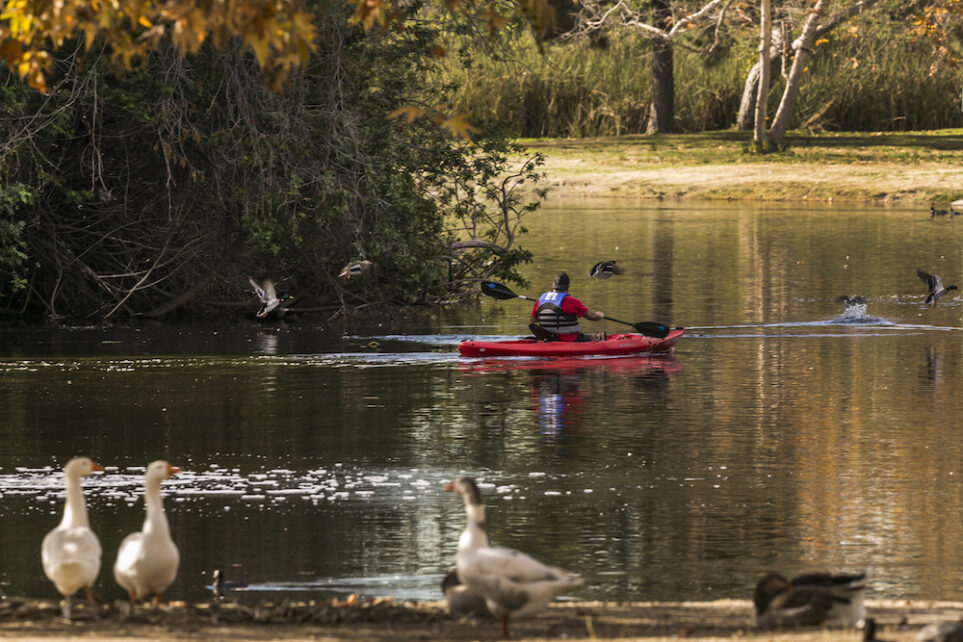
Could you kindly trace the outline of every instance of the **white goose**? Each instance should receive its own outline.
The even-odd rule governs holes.
[[[485,530],[485,509],[478,486],[472,478],[461,477],[446,485],[444,490],[459,493],[464,500],[467,516],[467,524],[459,539],[456,561],[457,575],[469,590],[483,597],[491,613],[502,621],[502,637],[508,637],[508,619],[511,614],[518,616],[530,614],[543,608],[559,594],[582,583],[581,578],[556,568],[550,567],[519,551],[508,548],[491,546]]]
[[[129,534],[121,543],[113,570],[115,579],[120,586],[127,590],[131,603],[153,594],[155,605],[159,603],[161,594],[175,579],[179,563],[179,552],[171,537],[160,493],[161,482],[176,474],[180,470],[164,460],[151,462],[146,471],[144,496],[146,516],[142,531]]]
[[[86,457],[77,457],[69,461],[64,469],[64,477],[67,494],[62,522],[44,537],[42,544],[42,563],[45,574],[65,598],[62,607],[64,616],[70,618],[72,596],[83,587],[91,607],[96,608],[96,604],[90,589],[100,570],[102,549],[97,537],[90,528],[80,477],[105,469]]]

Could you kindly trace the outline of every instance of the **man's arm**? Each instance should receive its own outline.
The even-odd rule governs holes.
[[[586,319],[594,321],[599,321],[605,318],[605,314],[601,311],[597,311],[589,310],[583,315]]]

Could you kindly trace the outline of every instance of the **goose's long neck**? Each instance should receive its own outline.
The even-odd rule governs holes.
[[[487,536],[485,518],[485,506],[482,504],[476,504],[466,503],[467,525],[460,537],[458,546],[459,550],[468,551],[483,547],[489,546],[489,541]]]
[[[76,475],[68,475],[65,476],[66,498],[63,518],[60,526],[63,528],[71,528],[79,526],[89,526],[89,522],[84,498],[81,483],[80,477]]]
[[[161,535],[169,535],[169,526],[163,509],[162,500],[160,492],[161,482],[159,479],[148,479],[145,483],[145,491],[144,495],[146,510],[146,517],[143,528],[144,535],[158,534]]]

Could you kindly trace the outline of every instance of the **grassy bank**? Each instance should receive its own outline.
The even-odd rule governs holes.
[[[543,152],[548,159],[545,166],[552,197],[628,197],[648,199],[803,200],[917,204],[928,208],[931,201],[944,208],[950,202],[963,197],[963,129],[907,133],[791,133],[787,138],[788,150],[766,155],[748,153],[751,132],[723,131],[675,135],[603,137],[580,139],[528,139],[521,142],[531,150]]]

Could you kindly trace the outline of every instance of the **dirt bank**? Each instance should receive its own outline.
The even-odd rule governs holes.
[[[654,199],[801,200],[915,204],[928,205],[934,200],[940,208],[963,196],[963,132],[956,130],[902,135],[847,133],[794,135],[786,151],[763,155],[746,153],[748,134],[741,132],[715,132],[648,137],[638,136],[572,140],[525,140],[526,148],[546,155],[545,171],[551,196],[560,197],[624,197]]]
[[[121,604],[103,606],[99,620],[93,620],[85,604],[77,607],[73,623],[61,618],[55,602],[11,598],[0,602],[0,638],[57,640],[82,639],[106,641],[123,640],[154,640],[162,642],[177,640],[375,640],[497,640],[500,629],[495,621],[482,619],[459,619],[448,616],[441,603],[396,603],[386,600],[334,605],[327,603],[262,602],[248,605],[174,604],[156,609],[138,607],[131,612]],[[512,639],[620,640],[643,639],[737,640],[742,639],[795,641],[862,640],[862,632],[809,630],[788,632],[756,632],[751,629],[751,606],[748,601],[728,600],[696,603],[559,603],[533,618],[512,623]],[[877,635],[888,640],[915,640],[916,633],[927,623],[959,619],[963,614],[963,603],[908,601],[868,601],[868,613],[882,626]]]

